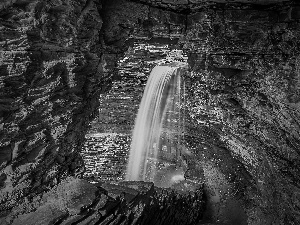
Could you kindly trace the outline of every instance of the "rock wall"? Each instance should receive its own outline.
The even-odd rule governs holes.
[[[241,6],[242,7],[249,5],[247,4],[255,5],[258,7],[260,7],[264,5],[277,4],[285,4],[291,2],[288,0],[229,0],[231,1],[223,0],[133,0],[131,1],[142,3],[147,5],[152,6],[166,10],[172,11],[174,12],[188,14],[203,10],[203,8],[216,8],[221,7],[225,4],[228,3]]]
[[[34,195],[51,187],[69,174],[80,174],[84,169],[82,160],[78,153],[89,123],[98,104],[98,95],[109,87],[103,72],[105,68],[101,60],[102,54],[100,50],[99,32],[102,26],[102,20],[98,10],[99,2],[82,0],[66,1],[17,1],[6,3],[0,3],[0,43],[1,47],[0,66],[1,85],[0,98],[0,122],[1,130],[0,141],[1,145],[0,149],[0,217],[9,212],[12,207],[25,197],[31,199]]]
[[[0,177],[0,217],[9,214],[12,208],[26,199],[30,201],[37,194],[47,190],[69,175],[81,176],[84,169],[83,162],[79,154],[89,123],[95,115],[99,102],[99,94],[105,92],[110,88],[113,75],[116,71],[117,61],[127,48],[130,43],[124,41],[135,31],[131,25],[136,24],[141,38],[149,34],[148,27],[155,21],[154,29],[150,33],[169,33],[169,26],[165,23],[171,18],[171,13],[163,14],[161,10],[151,8],[153,16],[150,23],[147,19],[151,7],[123,1],[89,1],[29,1],[16,0],[5,2],[0,5],[1,32],[0,37],[1,50],[0,65],[1,85],[0,106],[1,126]],[[176,36],[178,32],[176,26],[172,35]]]
[[[146,41],[176,40],[178,48],[184,49],[188,55],[192,73],[186,80],[188,95],[186,108],[188,128],[186,141],[194,157],[187,157],[190,170],[188,176],[196,180],[204,179],[208,188],[217,192],[230,186],[235,195],[242,203],[247,213],[249,224],[293,224],[299,221],[299,179],[299,154],[298,147],[300,139],[298,132],[299,102],[298,68],[299,54],[299,6],[294,2],[267,5],[217,4],[203,8],[195,13],[193,7],[188,15],[180,14],[185,10],[174,11],[170,5],[164,5],[151,1],[141,1],[146,4],[141,9],[149,12],[148,16],[137,13],[138,17],[134,19],[128,16],[131,8],[137,11],[135,7],[127,7],[121,14],[121,6],[118,10],[119,16],[125,14],[126,22],[126,29],[133,32],[130,37],[137,40],[142,37]],[[159,20],[150,12],[162,10],[163,7],[173,11],[158,15]],[[118,28],[120,23],[113,20],[115,24],[110,25]],[[127,45],[119,40],[118,46]],[[152,9],[151,4],[162,9]],[[223,185],[220,181],[225,181],[227,185]],[[172,28],[177,27],[177,34]],[[216,176],[223,177],[215,180]],[[225,198],[227,193],[220,196]]]
[[[153,183],[139,182],[122,182],[117,185],[108,183],[96,184],[94,185],[84,180],[69,177],[62,182],[50,191],[44,194],[42,198],[38,198],[31,202],[26,202],[15,208],[11,215],[11,219],[16,217],[13,221],[13,225],[35,224],[39,225],[52,224],[62,225],[75,224],[87,224],[91,225],[102,224],[118,224],[122,225],[131,224],[142,224],[157,225],[170,224],[187,225],[194,224],[202,215],[204,205],[202,189],[197,190],[192,194],[171,190],[161,190],[154,187]],[[22,211],[22,215],[16,216]],[[6,221],[10,221],[7,217]],[[5,225],[7,223],[0,223]]]
[[[191,134],[198,139],[196,146],[191,137],[190,144],[195,146],[193,152],[199,159],[193,163],[195,169],[204,170],[204,175],[209,169],[208,164],[219,171],[230,184],[234,184],[237,194],[243,201],[247,212],[249,224],[299,224],[300,165],[299,106],[299,81],[300,77],[299,68],[299,18],[299,6],[295,5],[276,6],[261,8],[252,8],[244,9],[234,6],[226,5],[222,8],[205,10],[188,16],[188,22],[187,33],[183,48],[188,52],[190,65],[193,73],[188,81],[188,105]]]
[[[98,96],[109,88],[117,67],[117,61],[134,40],[176,44],[188,54],[192,74],[185,79],[189,96],[187,100],[188,131],[186,140],[189,150],[186,159],[190,169],[187,175],[190,179],[203,180],[209,190],[222,192],[228,186],[245,208],[249,224],[299,224],[299,171],[299,148],[300,144],[299,127],[299,16],[300,6],[291,1],[263,6],[239,3],[227,4],[222,3],[203,6],[202,1],[187,1],[197,5],[190,5],[183,1],[178,1],[174,4],[167,1],[160,1],[166,5],[158,5],[158,1],[92,1],[88,0],[48,1],[35,0],[31,1],[15,0],[0,4],[1,45],[0,70],[1,81],[0,100],[0,126],[3,131],[0,135],[0,217],[6,216],[16,204],[32,200],[37,194],[47,190],[70,174],[81,176],[84,167],[79,153],[84,136],[98,106]],[[221,193],[220,199],[227,197]]]

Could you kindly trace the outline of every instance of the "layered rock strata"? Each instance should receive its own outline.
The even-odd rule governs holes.
[[[13,225],[36,224],[46,225],[55,224],[59,225],[78,224],[147,224],[151,225],[168,224],[176,224],[180,225],[191,224],[195,224],[202,217],[202,213],[204,208],[203,193],[202,189],[199,189],[191,195],[172,190],[156,190],[152,183],[136,182],[121,182],[117,184],[112,184],[106,183],[93,185],[84,180],[72,177],[68,177],[50,191],[45,193],[41,198],[36,198],[30,202],[25,202],[14,209],[10,216],[4,220],[0,220],[1,224],[5,224],[11,221]]]
[[[1,43],[0,72],[1,79],[0,104],[1,149],[0,154],[0,217],[10,216],[16,205],[34,201],[35,197],[63,180],[68,174],[81,175],[84,167],[79,153],[89,122],[98,106],[98,95],[110,88],[112,76],[116,71],[117,61],[134,40],[147,42],[172,43],[187,52],[192,73],[186,80],[188,95],[187,101],[188,131],[186,137],[186,162],[190,169],[186,177],[203,182],[213,194],[221,192],[216,201],[227,199],[227,194],[233,195],[243,205],[248,217],[248,224],[296,224],[300,222],[299,213],[299,166],[300,162],[299,149],[299,33],[300,7],[294,0],[271,5],[243,4],[243,0],[235,4],[215,4],[192,8],[189,4],[195,2],[200,6],[200,1],[175,2],[159,1],[168,5],[159,5],[158,1],[84,1],[27,1],[15,0],[0,4]],[[52,215],[64,216],[59,209],[54,209]],[[22,219],[32,218],[28,215]]]
[[[84,169],[83,161],[79,155],[79,147],[83,141],[89,123],[98,104],[98,95],[110,86],[105,84],[107,78],[103,72],[105,68],[101,60],[99,33],[102,26],[102,21],[95,1],[75,1],[10,1],[10,4],[1,3],[0,21],[0,43],[1,47],[0,66],[1,85],[0,98],[1,135],[0,140],[1,145],[0,156],[0,216],[4,215],[25,196],[29,199],[33,198],[35,194],[43,191],[54,185],[69,174],[80,174]]]
[[[248,224],[292,224],[300,221],[299,212],[299,200],[300,188],[299,184],[300,164],[299,145],[300,141],[299,130],[299,45],[299,17],[297,13],[299,6],[292,5],[286,7],[255,9],[247,10],[226,8],[196,13],[188,16],[188,24],[187,33],[183,48],[188,52],[191,68],[194,73],[190,79],[188,103],[188,112],[190,124],[190,147],[194,146],[193,152],[199,159],[190,163],[196,170],[202,167],[204,174],[211,170],[210,164],[226,177],[225,179],[235,186],[238,198],[243,200],[248,216]],[[198,145],[193,143],[196,138]]]
[[[298,127],[298,68],[299,47],[298,38],[299,17],[298,12],[299,6],[291,1],[287,4],[271,5],[242,5],[238,4],[226,5],[203,8],[199,12],[186,15],[170,12],[170,16],[164,24],[177,22],[171,18],[182,18],[182,28],[177,37],[178,48],[184,49],[188,55],[192,73],[186,80],[188,95],[187,101],[188,129],[186,140],[193,156],[188,159],[190,169],[188,175],[200,180],[204,176],[208,185],[216,192],[220,189],[227,189],[226,185],[222,188],[212,188],[221,185],[220,180],[226,181],[232,189],[230,194],[235,193],[235,197],[241,200],[249,217],[248,224],[286,224],[293,224],[300,220],[298,213],[299,178]],[[147,42],[155,38],[155,31],[156,25],[149,15],[143,28],[149,31],[145,39]],[[137,20],[127,20],[128,26],[133,28],[137,40],[140,34],[138,28],[143,18]],[[172,40],[170,25],[167,29],[161,29],[160,35]],[[210,182],[218,175],[222,177],[216,181]],[[219,199],[226,198],[227,191]],[[150,0],[145,6],[149,6]]]

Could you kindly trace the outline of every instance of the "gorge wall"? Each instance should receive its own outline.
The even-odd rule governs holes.
[[[99,105],[98,98],[110,88],[112,80],[117,78],[117,61],[134,41],[172,44],[185,51],[188,57],[191,73],[185,77],[188,92],[187,105],[187,121],[188,127],[186,142],[190,152],[185,158],[190,169],[187,174],[188,179],[203,180],[207,187],[225,185],[207,181],[211,171],[223,176],[225,181],[229,183],[245,208],[249,224],[297,224],[300,220],[300,168],[299,104],[300,98],[299,85],[299,46],[300,5],[292,1],[269,1],[264,5],[252,4],[248,1],[236,1],[227,5],[225,1],[129,1],[122,0],[110,1],[71,0],[67,1],[27,1],[15,0],[0,4],[1,45],[0,70],[1,83],[0,108],[1,145],[0,156],[0,217],[8,216],[16,205],[32,199],[38,194],[50,189],[69,175],[81,176],[85,168],[79,154],[89,122],[94,118]]]
[[[0,178],[1,194],[0,207],[1,215],[4,215],[25,196],[30,200],[34,195],[48,189],[70,174],[80,174],[84,169],[82,160],[79,156],[79,146],[83,142],[87,127],[98,104],[98,95],[109,87],[105,73],[105,66],[101,57],[99,33],[102,23],[96,3],[92,1],[11,1],[1,4],[1,53],[1,66],[1,151],[0,155],[1,173]]]

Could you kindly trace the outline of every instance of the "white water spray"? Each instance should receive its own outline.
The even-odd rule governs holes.
[[[181,74],[184,68],[186,68],[186,64],[179,64],[164,66],[156,66],[152,71],[147,82],[146,86],[139,109],[135,124],[129,159],[126,176],[126,180],[133,180],[154,181],[157,170],[157,161],[162,147],[161,140],[163,124],[167,124],[168,129],[175,130],[178,132],[178,127],[182,126],[180,107]],[[177,135],[177,142],[175,156],[178,155],[180,140],[180,135]],[[177,126],[177,130],[173,128]]]

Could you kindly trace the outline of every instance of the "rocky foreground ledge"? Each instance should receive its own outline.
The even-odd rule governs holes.
[[[157,225],[164,224],[181,225],[196,224],[202,218],[204,209],[204,198],[203,191],[199,190],[192,193],[185,193],[173,190],[155,188],[153,183],[141,182],[121,182],[117,184],[105,183],[92,184],[85,180],[70,177],[42,195],[30,200],[27,199],[17,207],[15,207],[9,215],[0,219],[0,225],[6,225],[10,224],[17,225],[69,225],[74,224],[78,225],[111,224],[150,224]]]

